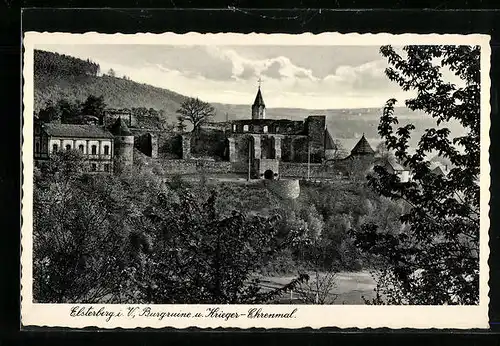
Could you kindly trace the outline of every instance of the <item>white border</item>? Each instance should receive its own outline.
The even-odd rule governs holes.
[[[230,327],[243,328],[300,328],[304,327],[375,328],[385,327],[394,328],[488,328],[488,308],[489,248],[488,244],[490,185],[489,149],[490,107],[490,55],[489,36],[485,35],[355,34],[324,33],[316,35],[308,33],[298,35],[282,34],[201,34],[197,33],[179,34],[170,33],[158,34],[102,34],[91,32],[83,34],[26,32],[23,43],[25,49],[23,75],[24,79],[23,100],[24,104],[23,153],[22,240],[21,316],[23,326],[55,326],[79,328],[89,326],[105,328],[166,327],[183,328],[195,326],[202,328]],[[225,320],[204,318],[196,319],[166,318],[162,320],[142,318],[113,318],[108,322],[98,317],[69,317],[70,308],[77,304],[33,304],[32,299],[32,257],[33,137],[33,51],[36,44],[57,44],[125,44],[186,45],[318,45],[325,46],[349,45],[356,46],[367,45],[454,44],[481,46],[481,109],[480,244],[480,304],[476,306],[345,306],[341,305],[325,306],[295,305],[226,305],[218,306],[225,312],[246,313],[248,309],[259,307],[270,312],[289,312],[298,307],[293,319],[256,319],[242,318]],[[185,311],[206,313],[206,309],[213,305],[151,305],[152,309],[166,311]],[[92,305],[97,309],[102,307],[125,314],[128,305]]]

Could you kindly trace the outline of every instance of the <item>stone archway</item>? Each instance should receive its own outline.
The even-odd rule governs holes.
[[[271,170],[269,169],[264,172],[264,178],[270,180],[274,179],[274,172]]]

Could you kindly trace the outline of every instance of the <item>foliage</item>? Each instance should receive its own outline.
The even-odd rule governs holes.
[[[270,292],[262,292],[254,274],[264,261],[278,253],[282,248],[276,237],[275,225],[280,216],[273,214],[267,216],[248,214],[237,209],[237,205],[228,205],[226,196],[232,192],[220,185],[214,191],[207,186],[197,186],[178,180],[166,185],[154,166],[144,165],[129,168],[118,176],[103,174],[88,174],[81,167],[86,165],[78,151],[64,151],[53,155],[48,164],[36,169],[34,219],[34,296],[36,301],[65,303],[74,302],[150,302],[154,303],[169,302],[245,302],[250,303],[270,301],[281,295],[285,290],[292,289],[309,277],[303,273],[286,285]]]
[[[86,100],[82,105],[82,112],[84,115],[88,115],[96,117],[100,119],[104,116],[104,112],[106,107],[106,104],[102,95],[98,97],[93,95],[89,95]]]
[[[100,68],[99,64],[91,61],[90,59],[84,60],[61,54],[38,50],[34,50],[34,67],[35,73],[66,75],[74,75],[97,76],[99,72]]]
[[[93,95],[89,95],[86,100],[82,103],[78,101],[73,102],[66,99],[61,99],[56,102],[50,101],[46,103],[45,107],[40,110],[38,114],[39,119],[45,122],[58,122],[74,124],[78,124],[95,123],[103,116],[106,105],[102,96],[98,97]]]
[[[390,161],[395,159],[395,156],[393,152],[387,148],[387,146],[385,142],[380,142],[377,146],[375,150],[375,157],[386,161]]]
[[[80,302],[96,302],[113,293],[120,283],[120,272],[122,253],[121,239],[123,235],[117,232],[121,227],[108,218],[109,208],[115,204],[105,202],[101,194],[83,188],[81,169],[84,164],[77,151],[65,151],[56,154],[46,167],[42,167],[36,174],[34,196],[33,271],[34,283],[33,289],[35,301],[55,303]],[[111,189],[113,185],[113,179],[101,185]]]
[[[149,303],[252,303],[269,300],[280,294],[281,290],[269,293],[261,293],[258,280],[252,278],[252,274],[257,268],[263,257],[271,256],[277,249],[275,242],[274,217],[250,216],[236,210],[231,211],[230,215],[220,213],[217,207],[217,192],[213,191],[207,192],[208,198],[204,198],[199,193],[195,195],[181,188],[176,190],[180,197],[177,202],[173,203],[163,195],[159,194],[157,207],[149,211],[147,215],[154,225],[154,249],[147,257],[144,267],[136,276],[141,279],[140,300]]]
[[[219,130],[211,130],[201,129],[194,133],[191,137],[191,153],[195,156],[207,156],[211,157],[220,158],[224,157],[226,146],[226,136],[224,132]]]
[[[51,101],[47,101],[44,108],[39,111],[38,116],[41,121],[46,122],[61,122],[62,118],[62,112],[58,104],[53,104],[55,103]]]
[[[190,122],[193,126],[193,132],[197,132],[202,124],[207,121],[215,115],[215,108],[208,103],[201,100],[197,98],[187,98],[181,105],[177,112],[183,119]]]
[[[157,109],[162,120],[172,122],[176,119],[168,117],[175,112],[187,97],[168,90],[159,88],[125,79],[112,77],[93,72],[73,73],[70,68],[65,67],[70,63],[67,59],[75,60],[74,65],[86,64],[85,60],[70,57],[50,52],[35,50],[34,61],[35,66],[34,73],[34,100],[35,112],[39,112],[47,102],[63,99],[72,102],[84,102],[88,95],[102,95],[110,107],[117,108],[124,108],[143,107],[147,109],[153,108]],[[87,69],[82,65],[82,70]],[[96,72],[99,66],[96,64]]]
[[[388,148],[395,151],[395,157],[414,172],[412,181],[404,184],[380,166],[375,168],[376,173],[370,179],[370,185],[383,196],[403,201],[409,206],[400,219],[408,226],[406,232],[394,235],[383,232],[375,225],[366,224],[358,234],[357,244],[365,251],[375,254],[384,260],[385,271],[379,281],[379,300],[374,303],[441,304],[477,304],[479,299],[479,184],[480,142],[480,71],[479,66],[480,48],[475,46],[406,46],[403,50],[406,55],[398,54],[391,46],[384,46],[380,50],[391,66],[386,71],[387,77],[400,85],[403,90],[414,90],[417,96],[405,102],[410,109],[423,111],[435,120],[436,127],[427,129],[421,137],[414,153],[408,152],[408,142],[414,128],[412,124],[394,129],[399,120],[394,114],[395,99],[388,100],[381,117],[378,129]],[[450,160],[454,167],[446,177],[430,174],[428,156],[436,153]],[[458,121],[465,129],[466,135],[450,138],[450,130],[443,126],[454,120]],[[448,69],[462,80],[462,86],[445,81],[442,74],[442,69]]]

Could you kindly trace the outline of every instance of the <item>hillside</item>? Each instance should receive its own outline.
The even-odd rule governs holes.
[[[62,99],[67,99],[73,101],[78,100],[83,102],[90,94],[98,96],[103,95],[107,105],[112,108],[125,108],[140,107],[153,108],[159,110],[164,110],[166,114],[172,116],[172,122],[175,118],[175,112],[186,97],[168,90],[119,78],[107,76],[93,76],[57,75],[41,73],[39,74],[35,73],[35,91],[34,96],[35,112],[42,108],[47,101],[56,101]]]
[[[153,108],[159,111],[163,110],[166,123],[175,123],[178,109],[187,96],[164,89],[126,79],[104,75],[99,75],[99,65],[89,60],[82,60],[67,56],[49,52],[35,51],[35,74],[34,78],[35,88],[34,98],[35,112],[44,107],[47,101],[56,101],[63,99],[84,101],[90,94],[98,96],[103,95],[107,106],[114,108],[125,108],[140,107]],[[359,137],[364,133],[374,147],[379,140],[377,130],[381,109],[375,108],[314,110],[291,108],[266,108],[267,118],[285,118],[297,120],[301,120],[312,114],[322,114],[327,116],[327,125],[333,137],[342,140],[347,149],[351,148]],[[411,144],[415,145],[417,139],[422,133],[425,128],[434,127],[435,123],[431,118],[420,113],[414,112],[404,107],[399,107],[394,111],[400,120],[400,126],[412,122],[416,127],[416,133]],[[214,121],[222,121],[248,118],[250,114],[250,106],[253,99],[249,99],[249,105],[236,105],[212,103],[216,110],[216,115]],[[447,125],[455,136],[464,132],[459,124],[452,123]],[[194,97],[198,95],[188,95]]]

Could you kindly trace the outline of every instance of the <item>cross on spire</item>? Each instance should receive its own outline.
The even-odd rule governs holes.
[[[262,81],[260,76],[259,78],[258,81],[258,88],[260,89]]]

